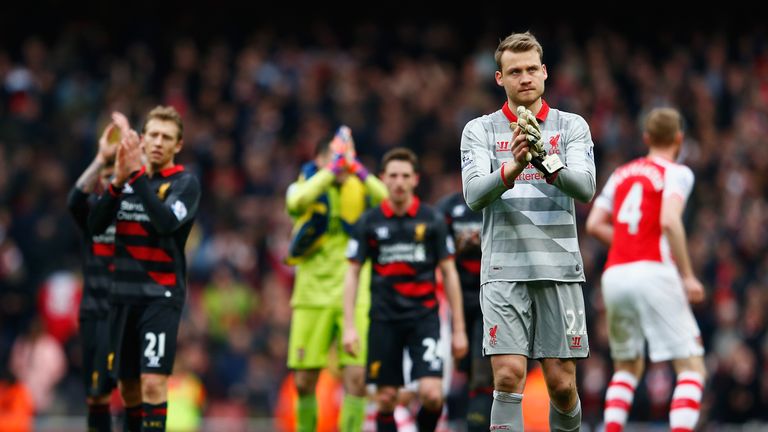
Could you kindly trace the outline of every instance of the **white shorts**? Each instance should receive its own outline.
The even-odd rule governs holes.
[[[691,310],[679,275],[674,267],[655,262],[645,261],[612,266],[602,274],[602,293],[606,307],[611,355],[614,360],[631,360],[644,356],[644,342],[648,342],[649,356],[652,362],[657,362],[703,355],[704,351],[701,341],[699,329]]]

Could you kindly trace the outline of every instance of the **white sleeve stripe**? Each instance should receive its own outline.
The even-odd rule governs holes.
[[[692,172],[688,167],[681,165],[668,166],[665,172],[664,191],[664,195],[671,193],[679,193],[686,201],[693,188],[694,177]]]
[[[608,199],[602,195],[601,195],[594,201],[594,206],[600,208],[609,212],[610,213],[612,213],[613,208],[612,207],[612,202]]]

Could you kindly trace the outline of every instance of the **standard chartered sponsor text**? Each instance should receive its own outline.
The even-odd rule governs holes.
[[[380,251],[378,260],[380,264],[385,264],[393,262],[422,262],[426,260],[426,256],[423,244],[417,243],[398,243],[390,245],[382,245]]]
[[[144,213],[139,213],[124,211],[120,210],[117,214],[117,219],[124,221],[143,221],[147,222],[151,219]]]

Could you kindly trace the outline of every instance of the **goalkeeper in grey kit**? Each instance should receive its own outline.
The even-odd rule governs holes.
[[[494,73],[497,84],[505,89],[507,100],[499,111],[471,120],[464,128],[461,143],[461,165],[464,197],[471,209],[483,211],[481,278],[480,298],[484,324],[483,353],[491,356],[494,378],[494,399],[491,411],[491,429],[523,431],[522,402],[528,358],[540,360],[551,400],[549,422],[552,431],[578,431],[581,423],[581,408],[576,387],[576,359],[589,356],[584,303],[581,284],[585,281],[576,228],[574,201],[589,202],[595,193],[595,169],[592,140],[587,123],[580,116],[550,108],[542,98],[547,73],[541,45],[531,33],[511,34],[499,44],[495,54],[498,70]]]

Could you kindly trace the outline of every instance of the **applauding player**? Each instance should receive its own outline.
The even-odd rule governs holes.
[[[79,313],[79,329],[82,346],[83,368],[88,409],[88,432],[111,432],[111,417],[109,408],[110,394],[115,385],[107,369],[107,358],[109,351],[109,333],[108,316],[110,308],[108,296],[112,281],[112,260],[114,252],[114,224],[110,225],[104,233],[92,237],[87,227],[87,220],[98,193],[103,192],[107,188],[113,173],[115,155],[119,138],[119,130],[115,123],[110,123],[105,129],[98,143],[98,154],[78,179],[68,196],[68,206],[77,224],[82,229],[83,245],[83,291]]]
[[[128,431],[164,431],[167,412],[167,380],[172,371],[178,330],[186,294],[186,263],[184,247],[195,217],[200,199],[200,187],[196,177],[174,162],[175,155],[182,149],[183,125],[180,116],[173,107],[158,107],[149,112],[141,137],[130,128],[125,118],[113,117],[121,132],[121,141],[117,150],[114,177],[90,214],[88,225],[93,234],[104,233],[109,225],[115,223],[115,251],[113,279],[110,296],[113,305],[110,316],[111,337],[114,349],[110,355],[108,364],[118,378],[129,421]],[[146,160],[146,165],[142,165],[142,155]]]
[[[294,230],[288,262],[297,266],[293,295],[291,300],[292,312],[288,359],[288,366],[293,369],[298,394],[297,415],[299,432],[314,432],[317,424],[317,403],[315,393],[320,371],[328,362],[328,354],[335,339],[342,373],[345,392],[339,423],[341,432],[353,432],[361,430],[365,414],[365,351],[354,357],[343,352],[338,336],[342,330],[343,314],[342,295],[347,263],[344,253],[354,225],[368,206],[378,205],[386,196],[386,187],[356,159],[351,131],[347,126],[341,126],[333,138],[323,139],[318,143],[314,160],[305,164],[297,181],[288,188],[286,200],[288,212],[294,221]],[[360,280],[360,290],[363,294],[355,314],[355,324],[361,333],[366,334],[368,327],[370,268],[369,264],[364,267],[364,276]]]
[[[529,33],[508,35],[497,47],[495,56],[498,68],[495,74],[497,84],[505,89],[507,98],[500,110],[470,121],[464,129],[461,144],[461,163],[464,196],[470,208],[483,211],[481,279],[481,305],[484,318],[484,353],[491,356],[495,387],[490,429],[522,431],[523,427],[521,403],[529,358],[540,359],[551,401],[549,422],[554,430],[578,431],[581,421],[581,410],[576,385],[576,359],[588,356],[589,351],[581,283],[585,281],[576,228],[574,199],[589,202],[595,191],[595,170],[592,141],[588,126],[580,116],[551,108],[542,98],[547,75],[541,44]]]

